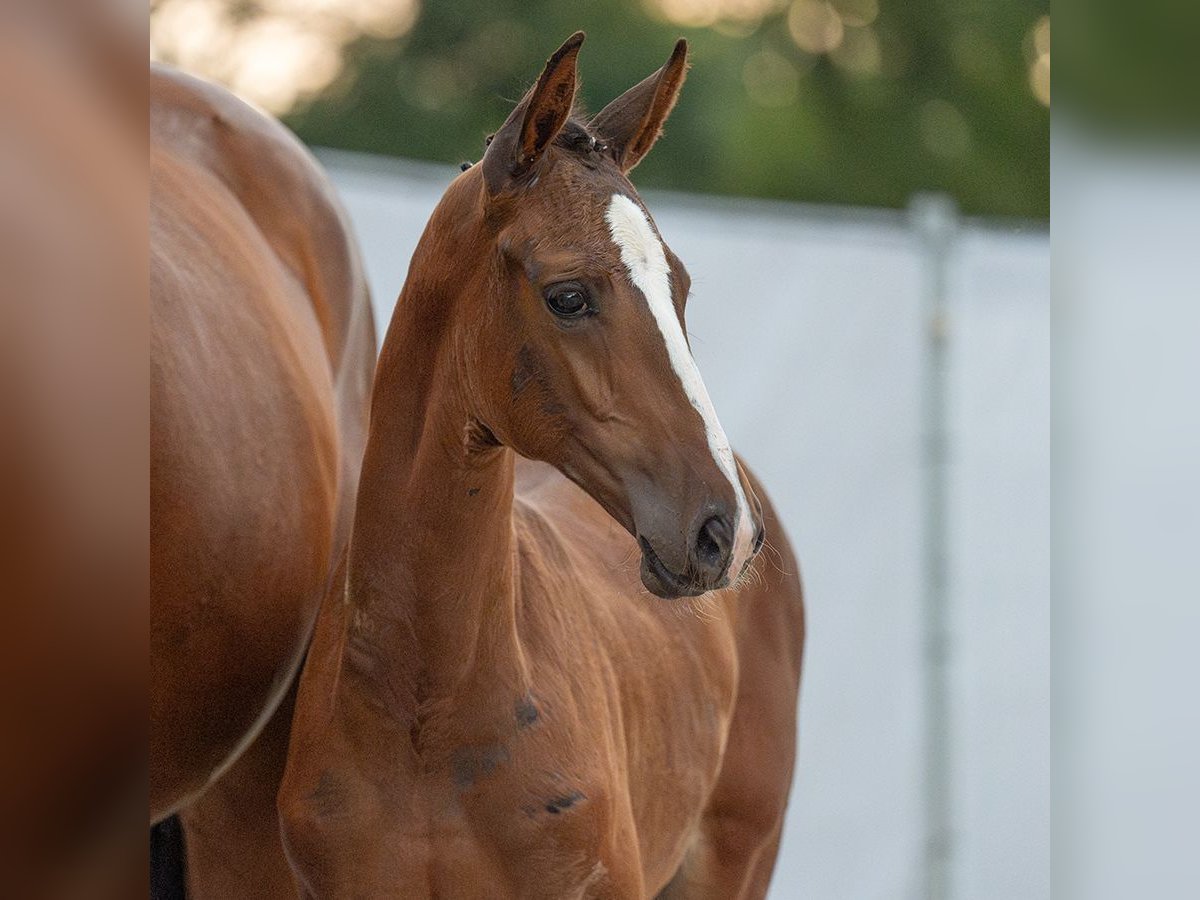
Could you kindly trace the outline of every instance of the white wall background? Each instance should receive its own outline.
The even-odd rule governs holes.
[[[1050,897],[1049,554],[1049,237],[1042,229],[953,222],[947,252],[934,259],[904,214],[649,194],[646,199],[661,231],[694,277],[688,320],[692,346],[726,430],[770,490],[801,560],[807,593],[809,630],[800,713],[800,758],[772,898],[900,900],[931,896],[926,834],[930,802],[950,820],[943,896],[976,900],[1037,900]],[[363,245],[381,337],[426,218],[456,171],[324,152]],[[934,558],[945,556],[945,713],[930,721],[930,690],[939,690],[928,663],[929,543],[942,533]],[[944,404],[935,403],[934,347],[944,348]],[[939,479],[945,490],[941,531],[929,512]],[[940,421],[946,449],[943,465],[928,454]],[[946,287],[939,306],[932,292],[938,265]],[[941,778],[927,778],[932,760]]]

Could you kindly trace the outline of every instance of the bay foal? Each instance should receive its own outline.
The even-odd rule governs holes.
[[[377,368],[367,449],[343,585],[325,601],[302,677],[280,803],[286,848],[304,894],[313,897],[762,897],[773,867],[792,770],[803,617],[796,563],[763,492],[734,458],[689,352],[682,324],[688,274],[663,242],[626,175],[653,145],[685,79],[686,45],[681,40],[667,64],[586,123],[571,116],[581,33],[566,41],[490,143],[484,159],[451,184],[418,245]],[[753,559],[766,532],[779,553],[773,561]],[[711,593],[705,601],[667,601]]]
[[[151,494],[150,823],[182,810],[193,896],[266,896],[292,885],[279,842],[275,801],[290,724],[288,695],[341,546],[348,536],[365,433],[375,343],[369,301],[357,253],[329,184],[306,151],[284,128],[220,88],[157,66],[150,74]]]

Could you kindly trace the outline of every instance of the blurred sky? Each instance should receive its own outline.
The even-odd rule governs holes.
[[[496,128],[556,46],[579,27],[589,32],[581,60],[583,101],[593,111],[662,64],[680,34],[691,41],[693,70],[664,140],[636,173],[639,186],[810,201],[900,207],[918,190],[945,190],[967,213],[1044,218],[1049,216],[1050,19],[1046,0],[583,0],[441,0],[152,0],[151,50],[154,57],[216,80],[280,116],[311,144],[452,163],[479,157],[485,135]]]

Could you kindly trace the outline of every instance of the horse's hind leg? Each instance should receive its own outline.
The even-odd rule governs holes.
[[[180,814],[184,831],[187,895],[190,900],[226,900],[237,897],[271,900],[297,898],[297,889],[282,846],[276,796],[285,764],[295,692],[294,685],[268,724],[235,764],[193,804]]]

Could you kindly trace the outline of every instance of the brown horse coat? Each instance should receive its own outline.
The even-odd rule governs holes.
[[[366,401],[376,348],[368,297],[355,247],[329,184],[306,151],[284,128],[215,86],[157,67],[150,81],[151,144],[150,273],[151,295],[151,675],[150,811],[152,823],[191,802],[236,760],[283,699],[304,652],[337,549],[347,536],[365,432]]]
[[[762,897],[773,867],[792,770],[804,615],[796,563],[762,489],[734,461],[684,343],[681,320],[689,283],[683,265],[661,242],[626,174],[652,146],[683,82],[686,49],[588,123],[570,117],[580,34],[554,54],[538,82],[491,142],[485,160],[456,179],[434,213],[413,258],[376,373],[370,431],[350,546],[321,614],[301,681],[281,802],[286,847],[304,895],[315,897]],[[774,549],[753,558],[766,531]],[[703,599],[675,603],[666,598],[708,593]]]

